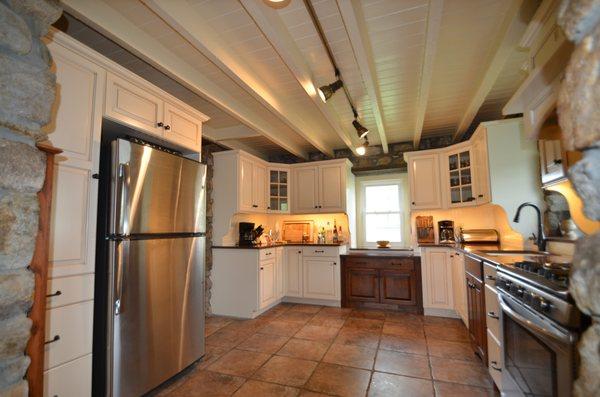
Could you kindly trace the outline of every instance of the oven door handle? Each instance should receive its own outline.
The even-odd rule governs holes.
[[[500,292],[498,298],[502,311],[514,320],[523,326],[541,334],[549,338],[565,343],[572,343],[576,340],[571,334],[562,332],[549,324],[547,326],[543,326],[526,318],[513,309],[505,299]]]

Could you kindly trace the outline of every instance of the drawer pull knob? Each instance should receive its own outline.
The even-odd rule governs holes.
[[[315,250],[315,253],[324,253],[324,250]]]
[[[302,252],[303,251],[298,251],[298,254],[301,254]]]
[[[495,312],[491,311],[487,313],[487,314],[490,318],[499,319],[499,317]]]
[[[337,263],[335,262],[333,262],[334,267]]]
[[[158,122],[157,125],[157,127],[163,127],[164,125],[164,123],[162,122]]]
[[[271,252],[267,252],[266,254],[265,252],[265,256],[273,254]]]
[[[164,129],[168,131],[169,130],[171,129],[170,125],[166,125],[165,124]]]
[[[260,267],[260,270],[264,270],[264,267]]]
[[[486,274],[485,279],[490,280],[496,280],[496,277],[495,277],[491,275],[487,275]]]
[[[46,298],[54,297],[57,296],[59,296],[63,293],[59,290],[57,290],[57,291],[51,294],[46,295]]]
[[[490,363],[490,367],[495,370],[501,372],[502,370],[498,365],[497,361],[491,361]]]
[[[44,343],[45,345],[56,342],[60,340],[60,336],[59,335],[55,335],[52,340],[46,341]]]

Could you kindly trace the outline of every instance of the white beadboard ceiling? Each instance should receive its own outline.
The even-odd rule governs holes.
[[[158,69],[155,79],[172,78],[182,84],[180,95],[211,117],[207,129],[209,138],[266,155],[284,150],[302,158],[315,151],[332,154],[334,149],[354,148],[360,143],[351,124],[353,117],[349,104],[340,90],[325,105],[319,101],[315,88],[334,81],[334,71],[302,0],[293,0],[286,8],[275,10],[268,7],[260,0],[62,0],[67,10],[142,59],[135,60],[128,51],[97,43],[111,57],[131,69],[147,67]],[[457,137],[480,122],[501,117],[501,109],[523,80],[522,65],[527,55],[518,49],[516,36],[523,27],[531,13],[519,10],[535,8],[539,2],[532,0],[311,0],[314,8],[363,124],[372,131],[369,135],[370,144],[389,143],[418,140],[422,137],[451,134]]]

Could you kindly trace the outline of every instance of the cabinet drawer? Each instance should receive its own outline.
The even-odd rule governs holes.
[[[320,257],[337,257],[339,254],[339,247],[332,247],[319,246],[315,247],[303,247],[303,256]]]
[[[409,271],[414,270],[414,260],[412,259],[379,258],[375,258],[355,257],[349,256],[344,258],[344,261],[347,266],[356,267],[361,267],[377,269],[381,269],[404,270]]]
[[[488,262],[483,262],[484,264],[483,268],[484,274],[484,280],[485,284],[489,286],[495,291],[495,285],[497,274],[497,270],[495,265],[487,263]]]
[[[260,249],[259,252],[259,259],[260,261],[268,259],[274,259],[276,256],[276,248],[269,248],[267,249]]]
[[[492,333],[488,330],[487,334],[488,356],[488,366],[489,372],[499,390],[502,390],[502,378],[503,362],[502,351],[500,342],[496,339]]]
[[[50,309],[75,303],[94,299],[94,274],[88,274],[76,276],[49,279],[47,285],[47,309]]]
[[[487,284],[485,287],[485,297],[486,319],[486,324],[489,331],[491,331],[496,338],[499,338],[500,334],[500,324],[499,319],[500,311],[499,304],[496,291],[489,286]]]
[[[50,397],[58,396],[61,397],[85,397],[91,395],[92,355],[89,354],[82,357],[59,366],[44,372],[44,397]]]
[[[54,339],[58,336],[58,340],[45,344],[45,359],[44,368],[48,369],[67,362],[92,352],[93,312],[93,301],[88,301],[47,310],[46,315],[46,341],[50,341]]]

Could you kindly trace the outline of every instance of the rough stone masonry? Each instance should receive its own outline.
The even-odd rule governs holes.
[[[583,150],[583,158],[569,170],[569,179],[584,203],[584,212],[591,219],[600,221],[600,0],[563,0],[559,12],[559,22],[568,37],[576,46],[567,67],[559,95],[558,106],[559,121],[563,132],[563,144],[566,150]],[[581,397],[600,396],[600,232],[580,239],[577,244],[571,277],[570,290],[580,310],[592,317],[592,325],[583,335],[578,347],[581,360],[580,370],[574,388],[574,395]]]
[[[33,274],[27,269],[33,255],[38,227],[38,206],[37,192],[42,188],[45,169],[45,155],[35,147],[36,141],[43,140],[45,136],[41,128],[51,120],[51,108],[55,98],[55,75],[50,71],[51,57],[41,38],[47,33],[50,24],[57,20],[62,11],[57,0],[0,0],[0,396],[26,396],[28,392],[27,382],[23,379],[30,361],[24,352],[30,335],[31,322],[27,317],[27,312],[32,304],[34,283]]]

